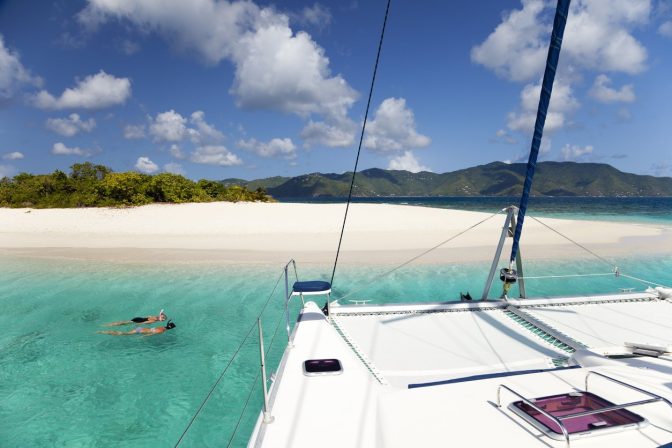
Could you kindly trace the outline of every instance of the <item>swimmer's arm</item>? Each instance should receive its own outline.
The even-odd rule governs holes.
[[[115,335],[115,336],[128,335],[133,334],[133,332],[129,332],[113,331],[99,331],[96,333],[100,334]]]

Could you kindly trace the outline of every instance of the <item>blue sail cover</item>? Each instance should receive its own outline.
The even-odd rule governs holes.
[[[551,97],[552,89],[559,59],[562,41],[570,4],[570,0],[558,0],[544,75],[532,142],[531,149],[527,166],[527,171],[520,203],[510,260],[511,264],[515,261],[519,247],[519,243],[533,179],[547,113]]]

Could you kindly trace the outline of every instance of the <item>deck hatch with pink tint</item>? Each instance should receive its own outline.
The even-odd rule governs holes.
[[[599,412],[599,410],[615,406],[614,404],[590,392],[573,392],[543,397],[532,400],[536,406],[561,421],[569,435],[586,435],[601,430],[617,428],[624,429],[638,426],[646,420],[642,417],[626,409],[621,409]],[[562,435],[562,431],[558,424],[549,418],[521,400],[511,403],[512,410],[537,426],[558,435]]]

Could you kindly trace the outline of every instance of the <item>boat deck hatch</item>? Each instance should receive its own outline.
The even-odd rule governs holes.
[[[313,359],[304,361],[304,374],[308,376],[331,375],[337,375],[342,373],[342,365],[338,359]]]
[[[533,399],[534,407],[522,400],[511,403],[509,408],[514,412],[522,417],[540,430],[555,438],[564,438],[562,430],[557,422],[548,417],[545,413],[560,420],[569,435],[576,436],[590,435],[608,429],[614,430],[638,427],[646,419],[626,409],[619,409],[600,412],[601,409],[617,407],[612,403],[590,392],[572,392],[563,394],[549,396]],[[535,407],[541,409],[544,413],[540,412]]]

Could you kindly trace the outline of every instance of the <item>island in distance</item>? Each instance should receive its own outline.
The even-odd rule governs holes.
[[[521,194],[527,163],[512,163],[494,162],[488,164],[440,174],[425,171],[416,173],[406,171],[371,168],[357,173],[353,194],[358,197],[386,197],[397,196],[420,197],[451,196],[517,196]],[[672,178],[626,173],[603,163],[554,162],[538,162],[532,194],[536,196],[639,197],[672,197]],[[262,188],[275,198],[330,197],[347,197],[352,172],[340,174],[313,173],[292,177],[278,176],[249,181],[241,179],[225,179],[221,181],[225,186],[238,185],[251,190]]]

